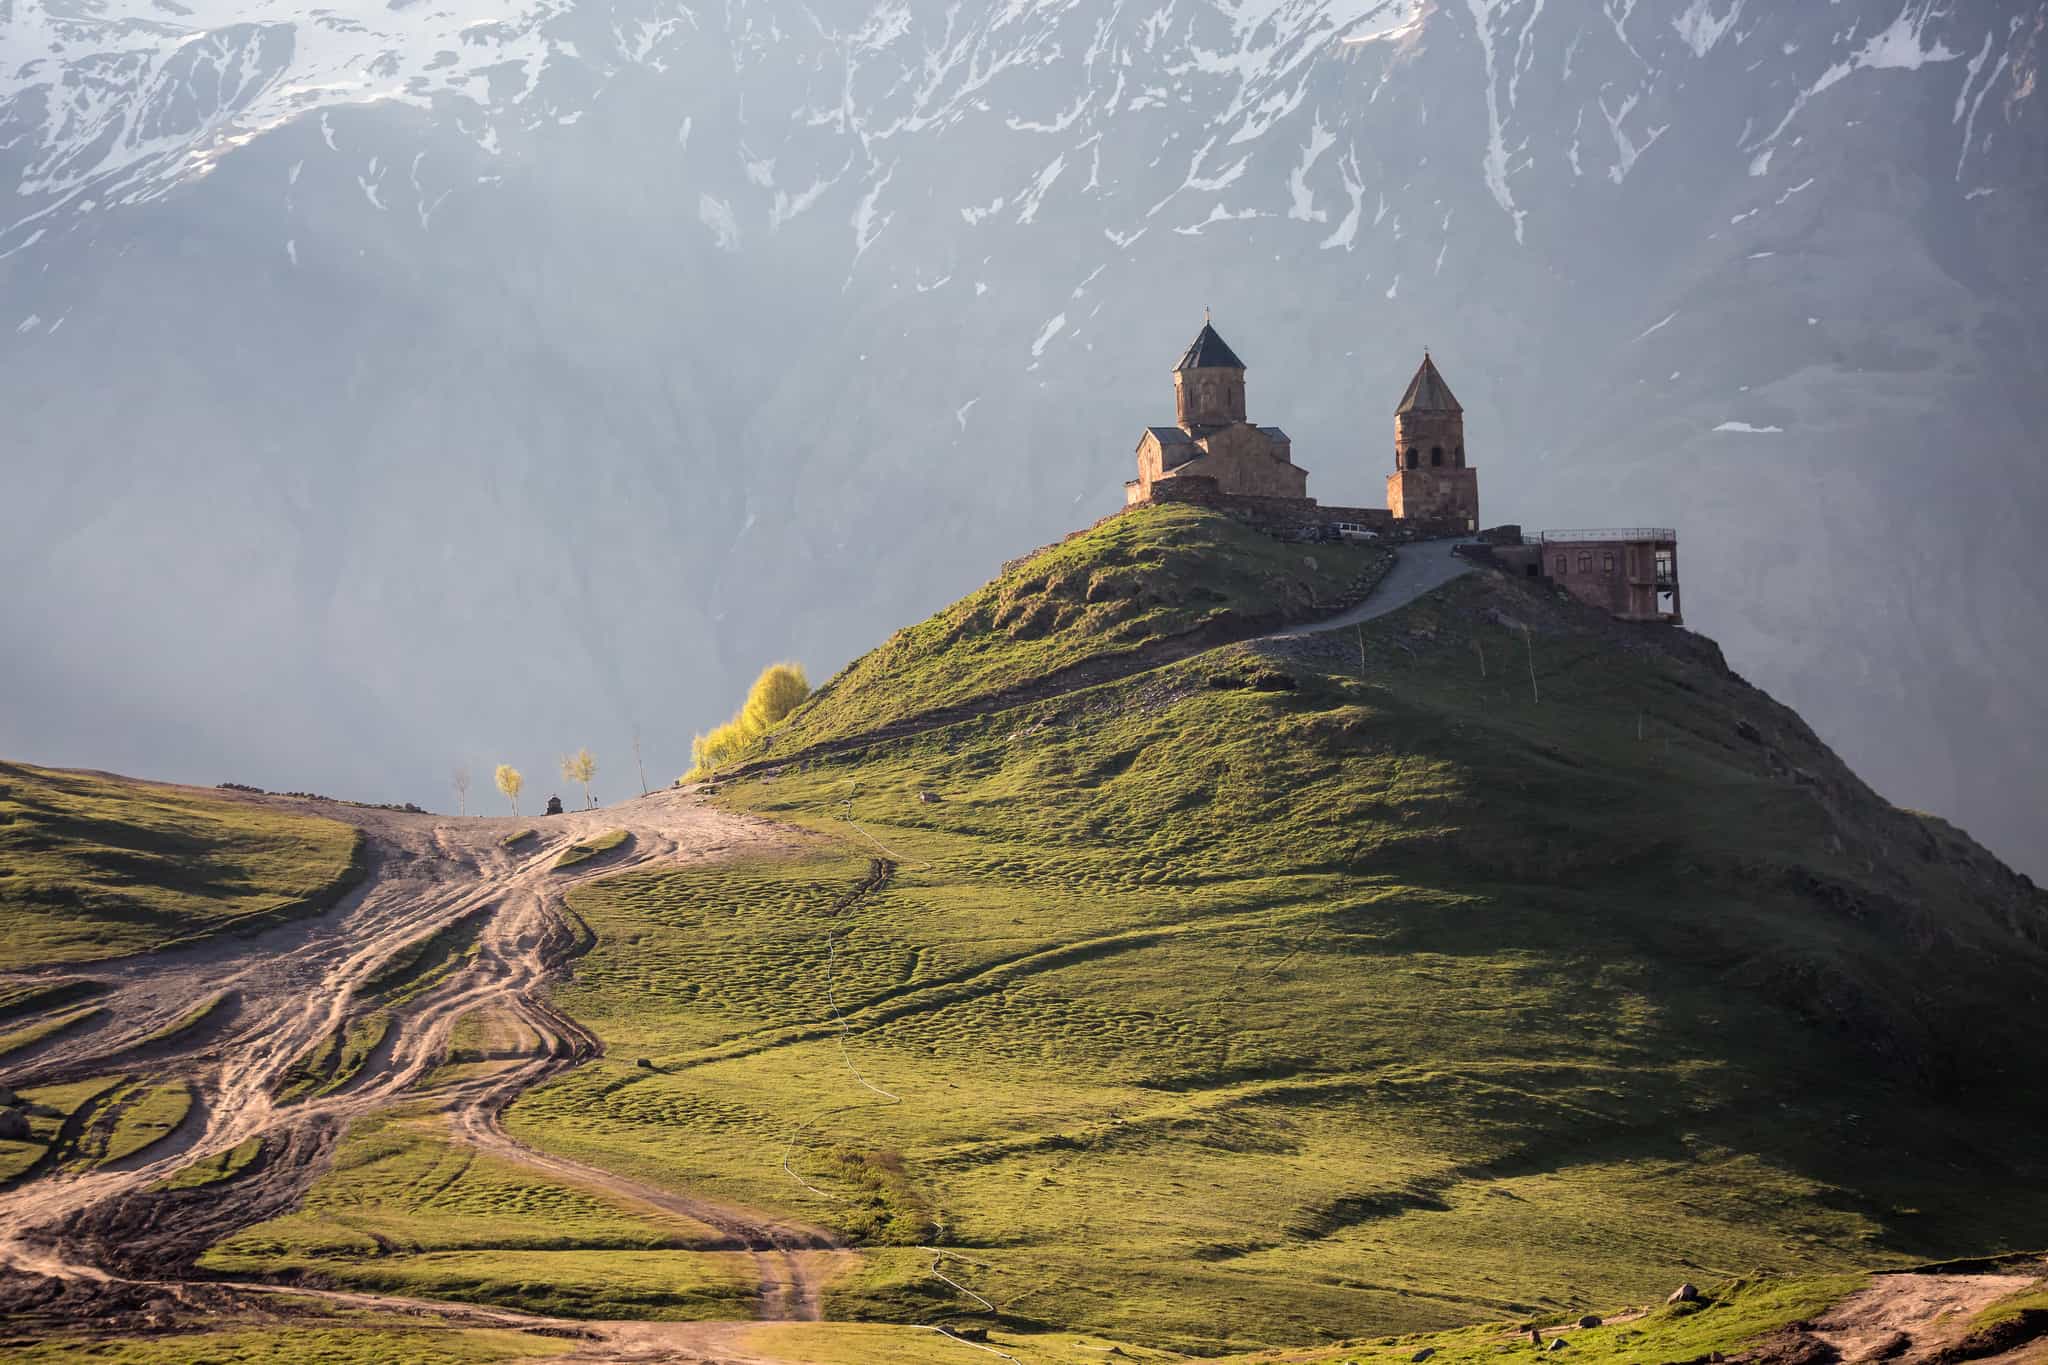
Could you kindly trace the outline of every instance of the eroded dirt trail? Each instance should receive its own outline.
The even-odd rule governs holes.
[[[221,1235],[289,1210],[324,1165],[349,1119],[423,1097],[445,1106],[458,1139],[570,1182],[594,1187],[708,1224],[756,1258],[763,1318],[818,1318],[825,1260],[842,1254],[826,1234],[526,1149],[502,1131],[500,1114],[522,1091],[600,1052],[599,1039],[548,1003],[542,986],[584,939],[563,897],[578,882],[640,865],[685,863],[789,844],[790,830],[720,811],[681,791],[665,791],[611,808],[531,821],[434,817],[273,798],[243,797],[345,820],[364,830],[371,864],[365,884],[333,911],[250,938],[228,938],[70,971],[105,983],[103,1023],[20,1051],[0,1064],[0,1085],[16,1088],[137,1071],[188,1081],[196,1101],[180,1129],[127,1160],[90,1170],[35,1173],[0,1192],[0,1271],[84,1285],[138,1282],[172,1290],[182,1269]],[[463,1016],[485,1009],[516,1022],[523,1043],[487,1074],[421,1091]],[[375,1011],[391,1020],[352,1075],[312,1098],[277,1099],[294,1064]],[[390,974],[443,929],[474,922],[474,950],[425,990],[379,1001]],[[151,1188],[196,1161],[229,1152],[257,1136],[265,1143],[255,1169],[222,1185],[172,1192]],[[554,867],[571,841],[623,829],[627,844],[570,871]],[[216,997],[224,1002],[194,1027],[163,1037]],[[522,828],[536,832],[509,849],[502,841]]]

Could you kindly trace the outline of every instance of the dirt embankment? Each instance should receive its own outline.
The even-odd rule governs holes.
[[[1873,1365],[1878,1361],[1903,1365],[1958,1365],[1966,1361],[1991,1361],[2006,1365],[2037,1365],[2048,1360],[2048,1310],[2026,1309],[1981,1326],[1976,1319],[1993,1305],[2048,1284],[2048,1263],[2021,1264],[1977,1274],[1916,1272],[1876,1275],[1867,1286],[1809,1321],[1790,1325],[1737,1359],[1756,1365]]]

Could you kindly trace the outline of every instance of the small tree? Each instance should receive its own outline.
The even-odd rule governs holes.
[[[565,780],[582,784],[586,795],[586,808],[595,806],[590,791],[590,784],[597,772],[597,764],[587,747],[578,750],[576,754],[561,760],[561,771]]]
[[[518,796],[523,787],[523,776],[517,769],[507,764],[498,764],[495,771],[496,786],[509,801],[514,815],[518,815]]]
[[[465,764],[457,766],[453,771],[452,782],[458,795],[459,815],[466,816],[466,798],[471,786],[472,776],[469,767]]]

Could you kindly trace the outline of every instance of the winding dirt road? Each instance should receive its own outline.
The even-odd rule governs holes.
[[[598,1038],[548,1003],[543,984],[588,938],[563,898],[579,882],[640,865],[686,863],[791,845],[793,831],[714,809],[687,791],[667,790],[610,808],[543,819],[458,819],[233,793],[205,793],[339,819],[364,831],[370,865],[363,885],[330,912],[248,937],[228,937],[68,970],[0,975],[0,985],[85,976],[106,986],[89,1021],[0,1060],[0,1086],[16,1089],[127,1072],[187,1081],[196,1101],[178,1130],[125,1160],[82,1171],[33,1172],[0,1190],[0,1283],[62,1283],[73,1297],[146,1288],[181,1297],[190,1263],[220,1236],[291,1209],[324,1166],[349,1120],[404,1101],[441,1103],[457,1139],[555,1177],[697,1220],[755,1258],[761,1318],[814,1320],[821,1315],[822,1279],[846,1253],[826,1233],[530,1150],[504,1133],[499,1116],[521,1092],[601,1052]],[[371,1012],[387,1013],[392,1022],[352,1076],[325,1094],[284,1103],[276,1098],[293,1063]],[[525,1038],[483,1074],[422,1087],[444,1058],[457,1021],[485,1009]],[[378,977],[450,925],[475,921],[474,950],[425,990],[378,999]],[[150,1188],[194,1162],[229,1152],[260,1136],[264,1154],[248,1173],[215,1186],[171,1191]],[[623,829],[631,836],[623,846],[567,872],[553,866],[571,841]],[[351,1294],[349,1301],[417,1310],[412,1301]],[[222,1003],[195,1026],[188,1025],[196,1007],[219,996]],[[507,849],[505,837],[524,828],[536,833]]]

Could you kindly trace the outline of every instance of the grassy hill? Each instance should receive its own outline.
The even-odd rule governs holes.
[[[0,763],[0,955],[0,970],[105,959],[328,906],[360,876],[357,834],[350,826],[118,778]]]
[[[1119,616],[1091,622],[1085,584],[1113,572],[1130,600],[1176,596],[1153,640],[1212,619],[1187,585],[1228,582],[1238,622],[1299,610],[1306,588],[1284,566],[1311,547],[1258,544],[1263,569],[1225,562],[1245,532],[1207,513],[1175,509],[1117,521],[1034,561],[848,668],[778,732],[778,752],[897,725],[895,737],[728,786],[721,799],[819,832],[809,857],[620,875],[574,895],[598,940],[557,1000],[606,1039],[610,1055],[519,1101],[507,1122],[525,1141],[834,1225],[872,1248],[828,1305],[835,1316],[987,1319],[1208,1352],[1469,1324],[1644,1301],[1686,1278],[1830,1274],[1906,1258],[2040,1243],[2048,1218],[2035,1038],[2048,983],[2048,907],[2039,891],[1943,822],[1890,807],[1850,774],[1798,718],[1729,672],[1710,643],[1680,631],[1623,627],[1531,584],[1478,574],[1344,637],[1234,645],[1072,692],[992,708],[1048,669],[1125,646]],[[1042,574],[1065,607],[1012,614]],[[899,722],[950,705],[961,718],[912,734]]]
[[[820,687],[755,756],[781,754],[901,724],[914,717],[951,716],[1092,668],[1101,678],[1334,609],[1361,594],[1386,570],[1391,550],[1364,544],[1286,545],[1212,513],[1188,506],[1160,505],[1134,509],[1014,563],[988,585],[922,623],[903,629]]]

